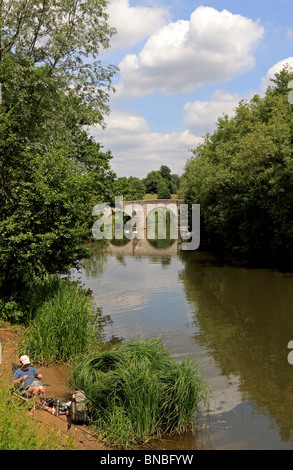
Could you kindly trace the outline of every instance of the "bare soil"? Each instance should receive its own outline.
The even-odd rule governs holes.
[[[62,435],[63,445],[66,439],[71,434],[74,438],[76,450],[111,450],[111,448],[100,442],[96,436],[85,426],[75,426],[73,423],[68,430],[68,423],[66,415],[60,415],[57,417],[45,410],[37,409],[34,414],[34,420],[38,423],[42,423],[45,427],[52,428],[53,425]],[[68,385],[69,369],[67,365],[56,365],[48,367],[42,366],[43,367],[35,366],[38,371],[43,375],[42,383],[46,384],[46,397],[58,398],[61,401],[65,402],[69,401],[74,390]],[[19,364],[19,359],[17,355],[17,347],[21,334],[21,329],[15,328],[0,328],[0,341],[2,348],[2,360],[0,363],[0,372],[2,377],[9,383],[12,375],[12,364],[15,363]]]

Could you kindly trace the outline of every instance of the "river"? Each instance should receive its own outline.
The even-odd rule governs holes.
[[[288,359],[290,351],[288,344],[293,338],[293,274],[267,269],[246,268],[235,266],[209,253],[197,251],[181,251],[179,242],[175,241],[169,246],[162,246],[164,241],[152,242],[137,239],[120,244],[110,244],[108,250],[102,253],[94,246],[93,259],[83,261],[81,269],[72,273],[73,279],[78,279],[93,292],[96,305],[101,308],[103,315],[111,317],[103,329],[107,340],[113,337],[125,338],[161,336],[166,347],[177,361],[189,356],[197,361],[201,375],[211,388],[211,396],[208,408],[202,410],[194,433],[172,440],[151,443],[155,448],[176,450],[214,449],[241,450],[266,449],[270,450],[293,449],[293,366]]]

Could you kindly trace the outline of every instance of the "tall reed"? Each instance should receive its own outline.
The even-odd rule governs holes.
[[[186,359],[180,364],[175,361],[163,346],[159,338],[152,339],[135,339],[119,343],[110,350],[99,354],[97,352],[81,356],[75,362],[72,374],[72,379],[95,403],[90,402],[92,419],[102,435],[109,443],[126,447],[134,445],[138,437],[145,440],[161,434],[176,434],[185,432],[191,429],[194,423],[194,416],[200,402],[206,398],[208,392],[206,385],[199,376],[197,366],[193,360]]]
[[[37,309],[30,326],[20,346],[21,352],[29,355],[34,362],[42,363],[65,362],[73,356],[87,350],[91,341],[98,328],[95,324],[92,300],[80,287],[64,279],[60,279],[57,284],[49,286],[49,291],[44,293],[44,301]]]

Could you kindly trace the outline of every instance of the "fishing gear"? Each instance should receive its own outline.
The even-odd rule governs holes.
[[[107,414],[108,414],[107,410],[104,409],[101,405],[96,402],[90,397],[82,390],[76,386],[76,385],[71,382],[68,383],[78,390],[82,392],[85,396],[87,398],[96,406],[98,407]],[[136,438],[151,449],[153,449],[151,446],[140,437],[137,435],[135,435]]]

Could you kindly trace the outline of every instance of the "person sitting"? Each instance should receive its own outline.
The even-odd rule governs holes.
[[[39,381],[42,379],[42,375],[33,367],[31,365],[29,357],[24,355],[19,358],[21,364],[19,369],[14,372],[12,379],[12,383],[18,387],[20,394],[29,398],[39,396],[42,403],[43,404],[45,400],[45,390],[43,384]]]

